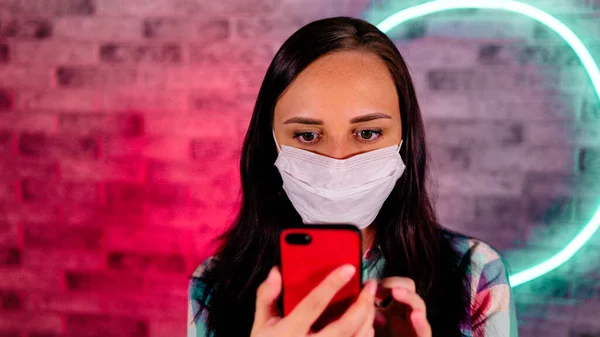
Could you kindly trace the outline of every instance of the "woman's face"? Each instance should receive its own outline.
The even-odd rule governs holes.
[[[285,145],[300,148],[338,159],[343,159],[358,154],[400,143],[402,132],[399,107],[399,100],[393,80],[384,62],[372,53],[352,51],[329,54],[318,59],[301,72],[282,95],[275,106],[274,119],[274,132],[280,146]]]

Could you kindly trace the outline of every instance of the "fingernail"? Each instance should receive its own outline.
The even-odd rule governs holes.
[[[339,274],[344,280],[348,280],[354,275],[355,271],[355,267],[351,265],[345,265],[339,270]]]

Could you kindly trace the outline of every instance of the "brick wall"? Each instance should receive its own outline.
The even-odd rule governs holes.
[[[420,1],[354,0],[228,0],[220,1],[192,0],[0,0],[0,261],[0,336],[107,336],[164,337],[185,335],[187,276],[211,252],[210,239],[231,220],[238,197],[237,158],[258,86],[275,51],[294,30],[317,18],[338,15],[355,15],[376,23],[394,11]],[[485,239],[504,253],[515,272],[554,253],[588,220],[598,201],[600,162],[600,105],[573,52],[547,28],[516,15],[478,10],[436,14],[390,31],[413,72],[435,163],[432,184],[440,217],[445,225]],[[598,235],[575,258],[548,276],[516,289],[522,336],[600,336],[600,272]],[[547,10],[572,26],[600,61],[600,2],[592,0],[537,0],[531,3]]]

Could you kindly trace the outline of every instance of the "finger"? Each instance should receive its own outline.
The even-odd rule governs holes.
[[[383,279],[380,284],[381,287],[390,289],[393,288],[397,288],[399,287],[404,288],[411,291],[412,292],[416,292],[416,287],[415,283],[412,279],[405,277],[390,277]]]
[[[355,336],[358,337],[368,337],[371,335],[371,331],[374,335],[374,328],[375,310],[375,306],[371,305],[362,325],[359,329]]]
[[[397,302],[405,304],[409,306],[413,311],[418,310],[422,311],[426,311],[426,307],[425,303],[421,297],[417,293],[413,292],[409,292],[409,291],[403,288],[393,288],[392,291],[392,296]]]
[[[312,325],[325,309],[334,296],[352,277],[356,272],[356,268],[351,265],[345,265],[338,268],[332,272],[297,305],[285,319],[297,331],[307,332]]]
[[[417,337],[432,337],[432,332],[431,327],[426,317],[425,311],[412,311],[410,318],[415,332]]]
[[[339,319],[325,327],[318,335],[327,336],[340,336],[338,337],[354,336],[360,329],[369,311],[373,309],[374,296],[376,289],[376,283],[373,281],[368,281],[365,285],[358,298],[355,302]],[[372,326],[374,316],[370,316],[370,320],[369,324]]]
[[[261,327],[273,318],[278,317],[275,313],[276,303],[278,297],[281,292],[281,288],[282,284],[281,275],[277,267],[273,267],[270,271],[266,279],[260,285],[257,290],[256,304],[254,322],[253,326]]]

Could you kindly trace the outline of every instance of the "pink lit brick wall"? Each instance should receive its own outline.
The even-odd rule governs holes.
[[[260,82],[275,51],[294,30],[317,18],[340,15],[358,16],[375,23],[396,10],[420,1],[347,0],[0,0],[0,336],[107,337],[168,337],[185,335],[188,275],[211,253],[210,239],[227,225],[235,213],[238,189],[237,165],[243,136]],[[600,198],[600,108],[573,52],[547,28],[516,15],[474,10],[433,15],[390,32],[412,70],[423,111],[434,163],[432,184],[440,217],[444,225],[485,239],[505,253],[514,271],[545,258],[563,246],[590,216]],[[598,237],[571,261],[547,277],[516,289],[522,336],[600,336],[600,265]],[[600,2],[592,0],[538,0],[527,2],[552,12],[580,34],[596,59],[600,60]]]

